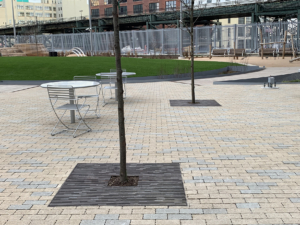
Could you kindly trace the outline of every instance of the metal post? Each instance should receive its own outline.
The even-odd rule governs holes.
[[[297,22],[297,41],[296,39],[297,44],[297,48],[299,48],[300,46],[299,47],[300,42],[299,44],[300,40],[299,41],[300,36],[300,9],[298,9],[298,13],[297,17],[298,21]]]
[[[51,41],[52,49],[52,53],[54,51],[53,40],[53,34],[51,34]]]
[[[81,50],[85,51],[85,40],[84,42],[85,38],[84,40],[85,36],[85,35],[86,34],[82,33],[82,38],[83,48],[82,46],[83,49]]]
[[[91,56],[93,56],[93,48],[92,33],[92,27],[91,12],[91,0],[89,0],[89,22],[90,36],[90,43],[91,47],[90,45],[91,49]]]
[[[64,47],[63,38],[63,34],[61,34],[61,40],[62,48],[62,52],[64,52]]]
[[[234,44],[235,46],[234,47],[236,48],[237,39],[236,41],[237,33],[237,26],[235,23],[234,28]]]
[[[4,35],[4,44],[6,48],[7,46],[7,42],[6,35]]]
[[[132,35],[133,49],[133,53],[135,56],[135,35],[133,29],[132,31]]]
[[[179,37],[180,41],[179,46],[180,58],[184,57],[183,56],[183,30],[182,32],[183,28],[183,23],[182,8],[182,3],[180,0],[180,32],[179,36],[180,35]]]
[[[106,32],[106,40],[107,46],[106,44],[107,48],[107,53],[109,50],[109,43],[108,32]]]
[[[13,0],[11,0],[12,8],[12,13],[13,19],[12,17],[13,21],[13,26],[14,34],[14,38],[16,41],[16,31],[15,22],[14,11]]]
[[[162,54],[164,54],[164,29],[161,30],[162,34]]]
[[[146,52],[148,56],[149,52],[149,39],[148,28],[146,31],[146,40],[147,48],[147,52]]]
[[[75,33],[71,34],[72,48],[76,47],[74,45],[74,34]]]
[[[216,45],[217,33],[216,25],[214,25],[214,48],[216,48]]]

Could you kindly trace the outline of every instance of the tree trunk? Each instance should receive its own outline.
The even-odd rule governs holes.
[[[113,16],[114,38],[115,55],[116,65],[117,75],[118,107],[118,114],[119,134],[120,156],[120,177],[122,182],[126,182],[127,180],[126,158],[126,146],[125,129],[124,110],[123,89],[122,75],[121,58],[120,42],[119,35],[119,28],[118,7],[117,0],[113,0]]]
[[[190,19],[190,29],[191,35],[190,33],[191,43],[191,53],[190,51],[191,57],[191,89],[192,99],[192,103],[195,104],[195,93],[194,76],[194,44],[193,35],[194,37],[193,30],[194,22],[193,18],[194,6],[194,0],[191,1],[190,12],[191,10]]]

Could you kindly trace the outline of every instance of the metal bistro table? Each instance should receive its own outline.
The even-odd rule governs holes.
[[[71,86],[75,89],[80,88],[86,88],[98,86],[100,84],[99,82],[87,81],[61,81],[59,82],[55,82],[45,83],[40,86],[43,88],[47,88],[48,85],[53,86]],[[71,123],[75,123],[75,110],[72,110],[70,111]],[[74,101],[72,100],[70,100],[70,104],[74,104]],[[69,94],[73,94],[75,93],[71,93]],[[71,88],[70,91],[72,91]]]
[[[97,76],[109,78],[116,78],[117,74],[117,72],[102,72],[104,73],[99,73],[95,75]],[[122,77],[128,78],[126,77],[128,76],[132,76],[137,74],[134,72],[122,72]],[[115,86],[113,87],[109,87],[109,89],[114,89],[116,90],[117,88],[117,82],[115,79]],[[117,91],[115,91],[115,100],[118,101],[118,95]],[[124,86],[126,84],[125,82]],[[126,90],[125,91],[126,93]]]

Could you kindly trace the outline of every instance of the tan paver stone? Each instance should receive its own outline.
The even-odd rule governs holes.
[[[42,223],[44,225],[54,225],[55,224],[57,220],[43,220]],[[41,224],[41,220],[31,220],[30,225],[40,225]]]
[[[142,220],[143,218],[143,214],[124,214],[126,215],[121,215],[119,216],[119,220]]]
[[[69,220],[57,220],[55,224],[56,225],[79,225],[81,222],[81,220],[71,219]]]
[[[156,220],[156,225],[180,225],[180,220]]]
[[[221,220],[206,220],[206,223],[207,225],[212,224],[225,224],[223,225],[228,224],[232,224],[231,220],[229,219],[223,219]]]
[[[26,225],[30,224],[30,220],[9,220],[4,224],[7,225]]]
[[[140,224],[147,225],[155,225],[155,220],[132,220],[131,223],[131,225],[142,225]]]

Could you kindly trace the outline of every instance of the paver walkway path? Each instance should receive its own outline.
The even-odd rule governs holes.
[[[95,120],[90,113],[87,120],[93,131],[75,139],[68,135],[49,136],[55,122],[55,118],[48,101],[46,90],[41,88],[34,88],[17,92],[0,94],[0,183],[0,224],[11,225],[33,224],[77,225],[146,224],[159,225],[174,224],[178,225],[225,224],[298,224],[300,220],[300,136],[300,85],[280,85],[280,89],[276,90],[263,89],[259,86],[218,85],[212,86],[196,86],[197,99],[214,99],[223,107],[170,107],[169,99],[190,99],[190,85],[172,82],[127,84],[128,95],[125,101],[127,152],[127,158],[129,163],[180,163],[188,206],[175,207],[137,206],[118,207],[114,206],[48,207],[48,205],[77,163],[119,163],[118,140],[117,104],[109,104],[101,109],[101,118]]]

